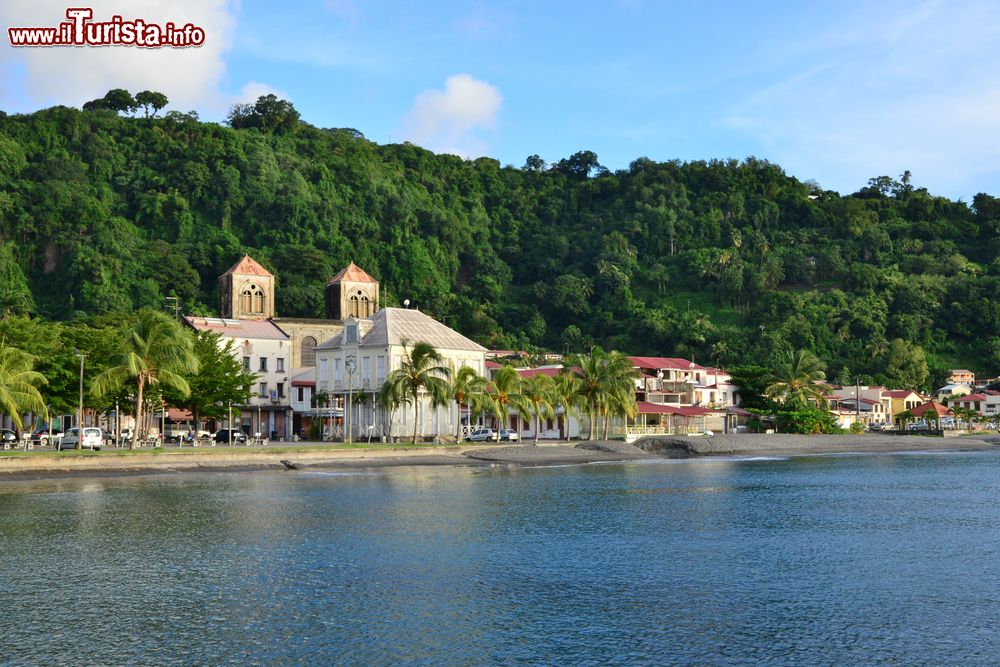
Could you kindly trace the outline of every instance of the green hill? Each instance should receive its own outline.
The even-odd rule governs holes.
[[[408,298],[414,305],[487,345],[580,350],[595,342],[634,353],[692,357],[701,364],[767,363],[790,348],[808,347],[830,363],[830,375],[900,382],[895,372],[919,346],[937,371],[956,362],[985,373],[1000,368],[1000,200],[979,194],[971,206],[937,197],[902,180],[880,177],[848,197],[799,181],[765,160],[658,163],[641,157],[621,172],[608,172],[587,150],[548,166],[534,155],[519,169],[485,158],[468,161],[408,145],[376,145],[352,130],[316,128],[294,120],[233,129],[172,112],[164,118],[124,118],[109,110],[55,107],[31,114],[0,116],[0,309],[58,320],[164,305],[164,296],[178,296],[184,311],[209,314],[217,310],[217,277],[246,251],[279,276],[277,310],[283,316],[322,316],[323,282],[352,259],[381,281],[388,305]]]

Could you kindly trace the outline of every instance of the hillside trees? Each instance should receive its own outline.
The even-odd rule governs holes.
[[[200,122],[188,113],[157,117],[159,102],[143,96],[147,118],[129,118],[125,96],[112,91],[87,113],[63,107],[0,118],[0,248],[0,309],[58,320],[160,307],[165,296],[178,296],[185,311],[208,314],[217,311],[216,279],[246,251],[279,275],[278,304],[281,316],[321,316],[323,281],[352,259],[381,281],[386,306],[407,300],[487,345],[539,347],[578,353],[593,343],[641,354],[682,354],[705,358],[725,342],[718,364],[773,364],[786,352],[807,346],[828,360],[833,373],[846,366],[871,382],[897,381],[884,370],[886,350],[895,338],[939,364],[986,365],[982,372],[1000,372],[990,341],[1000,326],[996,290],[1000,282],[1000,206],[992,195],[976,195],[972,207],[932,195],[915,184],[916,176],[881,179],[845,197],[799,181],[763,159],[658,162],[640,157],[626,169],[611,173],[590,150],[559,160],[532,156],[523,169],[435,154],[410,144],[376,145],[351,129],[320,129],[302,123],[292,104],[269,95],[234,110],[229,127]]]

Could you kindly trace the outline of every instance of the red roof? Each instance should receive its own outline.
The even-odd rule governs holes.
[[[905,398],[916,392],[909,390],[890,390],[883,392],[887,397],[901,399]]]
[[[498,363],[494,361],[487,360],[485,363],[485,368],[488,369],[497,369],[502,367],[502,364]]]
[[[922,416],[929,412],[935,412],[939,415],[953,415],[954,411],[939,403],[934,401],[930,401],[912,409],[911,412],[914,416]]]
[[[984,401],[988,400],[987,395],[980,393],[976,393],[959,397],[953,400],[958,401]]]
[[[273,274],[248,255],[244,255],[244,257],[231,267],[224,275],[239,274],[255,275],[273,277]]]
[[[334,277],[328,281],[328,284],[341,281],[346,281],[375,283],[379,282],[351,261],[349,265],[342,270]]]
[[[166,417],[172,421],[188,421],[192,419],[192,414],[189,410],[177,408],[168,408]],[[153,413],[158,416],[159,412]]]
[[[713,411],[693,406],[672,406],[639,401],[637,404],[637,414],[667,414],[685,416],[703,416]]]
[[[690,370],[708,371],[707,368],[693,363],[691,360],[679,358],[629,356],[628,358],[636,368]]]

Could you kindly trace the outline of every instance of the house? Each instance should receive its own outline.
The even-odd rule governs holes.
[[[482,376],[485,371],[487,349],[416,309],[386,308],[377,311],[369,318],[347,317],[342,332],[316,347],[317,372],[316,389],[330,395],[334,410],[324,428],[327,438],[342,437],[349,430],[353,439],[365,437],[405,437],[414,433],[414,408],[406,405],[388,413],[377,405],[376,396],[390,372],[400,369],[413,343],[424,342],[434,347],[443,358],[443,365],[454,367],[470,366]],[[433,408],[426,396],[418,402],[418,435],[440,437],[453,435],[472,420],[455,405]]]
[[[952,400],[954,398],[972,393],[972,389],[968,385],[962,384],[953,384],[955,383],[944,386],[938,389],[936,393],[938,401]]]
[[[925,419],[929,421],[935,421],[941,417],[954,415],[954,411],[941,403],[933,401],[929,401],[914,408],[910,411],[914,418],[919,419]]]
[[[951,371],[948,381],[951,384],[962,384],[971,387],[975,385],[975,374],[971,371],[964,369],[956,369]]]
[[[1000,392],[988,390],[980,393],[969,394],[955,399],[950,403],[953,407],[977,411],[981,416],[991,418],[1000,415]]]
[[[896,416],[905,411],[910,411],[925,401],[917,392],[909,390],[888,390],[883,393],[890,401],[889,414],[890,418],[888,421],[896,422]]]
[[[313,398],[316,394],[315,367],[306,367],[294,370],[290,382],[291,388],[290,405],[293,417],[292,432],[294,437],[305,438],[311,430],[314,422],[321,417],[324,406],[314,405]]]
[[[290,337],[272,322],[265,319],[238,319],[186,316],[182,320],[190,327],[198,331],[209,331],[220,335],[220,346],[231,340],[235,341],[233,352],[246,369],[256,373],[257,377],[251,398],[247,404],[232,406],[232,428],[238,428],[249,434],[262,433],[264,437],[283,438],[291,434],[291,417],[287,391],[289,387],[289,359],[291,355]]]
[[[629,360],[638,373],[636,380],[636,391],[637,401],[676,406],[691,406],[696,405],[695,386],[704,387],[708,379],[710,369],[696,364],[690,360],[678,358],[628,356]]]

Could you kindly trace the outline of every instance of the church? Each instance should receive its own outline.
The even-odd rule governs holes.
[[[312,406],[312,396],[315,390],[316,347],[340,334],[347,318],[370,319],[379,309],[379,282],[352,262],[326,283],[325,290],[325,318],[279,318],[275,311],[276,277],[249,255],[245,255],[219,278],[220,317],[185,316],[184,321],[194,329],[212,331],[221,335],[223,342],[232,339],[245,367],[259,376],[249,404],[233,407],[233,425],[252,435],[258,433],[265,437],[286,438],[307,430],[316,411]]]

